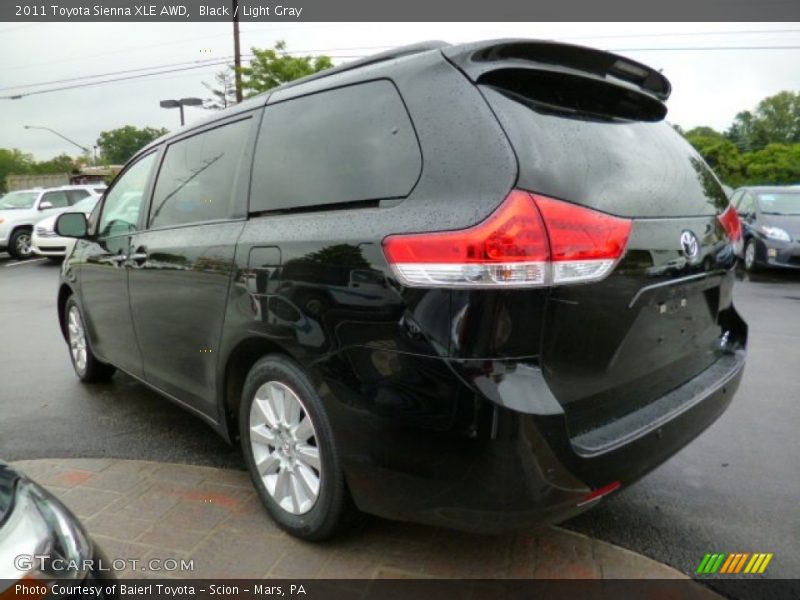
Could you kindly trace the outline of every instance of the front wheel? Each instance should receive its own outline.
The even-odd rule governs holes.
[[[106,381],[113,375],[116,369],[112,366],[101,362],[95,357],[91,349],[80,308],[74,298],[70,297],[67,301],[65,308],[65,321],[67,329],[67,341],[69,345],[70,357],[75,371],[80,380],[87,383]]]
[[[280,355],[270,355],[258,361],[252,368],[245,381],[239,415],[241,446],[252,480],[267,510],[280,527],[298,538],[315,541],[331,538],[347,526],[357,513],[344,479],[331,427],[321,402],[307,377],[293,361]]]
[[[757,253],[757,247],[755,239],[750,239],[746,244],[744,256],[744,266],[746,271],[750,272],[754,272],[758,270],[758,264],[756,259]]]

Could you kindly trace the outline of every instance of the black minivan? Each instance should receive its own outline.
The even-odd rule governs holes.
[[[90,217],[64,213],[57,223],[59,234],[80,238],[63,267],[58,299],[59,318],[76,372],[86,382],[106,379],[119,368],[210,423],[227,440],[240,443],[255,486],[274,520],[295,536],[318,540],[334,535],[360,510],[380,516],[475,531],[500,531],[567,519],[644,475],[692,440],[725,410],[738,386],[744,365],[747,328],[732,305],[733,270],[742,228],[717,179],[696,152],[664,120],[671,84],[655,70],[614,54],[552,42],[506,40],[459,45],[424,43],[350,63],[274,89],[152,143],[130,160]]]

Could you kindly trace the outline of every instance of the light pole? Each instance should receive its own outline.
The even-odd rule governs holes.
[[[200,106],[204,102],[199,98],[183,98],[179,100],[164,100],[160,101],[160,107],[165,108],[180,108],[180,123],[182,127],[185,124],[184,117],[184,106]]]
[[[27,129],[36,129],[48,131],[56,135],[66,141],[81,149],[87,156],[91,156],[91,151],[87,148],[70,139],[58,132],[48,127],[40,126],[35,126],[25,125],[24,128]]]

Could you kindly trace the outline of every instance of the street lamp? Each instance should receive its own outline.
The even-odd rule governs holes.
[[[40,126],[35,126],[25,125],[24,128],[27,129],[36,129],[45,130],[50,132],[81,149],[85,153],[88,155],[90,154],[90,150],[56,131],[48,127]]]
[[[203,104],[203,100],[199,98],[183,98],[179,100],[164,100],[160,101],[160,107],[165,108],[180,108],[180,121],[182,127],[185,124],[184,117],[184,106],[199,106]]]

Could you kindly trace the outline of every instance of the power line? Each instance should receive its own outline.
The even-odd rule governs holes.
[[[608,34],[589,36],[579,36],[561,37],[560,40],[591,39],[621,39],[651,37],[653,38],[662,37],[705,36],[718,35],[738,35],[761,34],[784,33],[800,33],[800,29],[768,29],[766,30],[748,30],[726,31],[683,32],[668,32],[637,34]]]
[[[229,63],[232,57],[228,56],[223,58],[207,59],[203,61],[192,61],[132,69],[30,84],[10,86],[0,89],[0,91],[23,88],[38,87],[60,83],[71,83],[82,80],[82,83],[4,96],[0,96],[0,99],[18,99],[23,97],[81,88],[186,71],[212,66],[217,66]],[[800,46],[779,45],[781,46],[709,46],[675,47],[649,47],[609,49],[614,52],[647,52],[692,51],[748,51],[771,50],[799,50]],[[376,46],[372,47],[357,47],[322,50],[302,50],[294,51],[288,54],[304,54],[313,56],[314,52],[334,52],[354,50],[374,50],[386,48],[388,46]],[[338,55],[331,58],[348,59],[360,58],[364,55]],[[98,81],[83,81],[101,77],[113,77]],[[252,58],[254,54],[243,54],[243,57]],[[114,77],[117,75],[128,75],[124,77]],[[133,76],[129,73],[139,73]]]
[[[14,89],[38,87],[62,83],[71,83],[76,81],[121,75],[138,72],[189,65],[216,64],[221,60],[233,61],[233,56],[228,56],[189,61],[184,61],[176,63],[149,66],[125,70],[102,73],[48,81],[25,84],[19,84],[0,88],[0,92]],[[324,50],[301,50],[293,51],[287,54],[293,55],[302,54],[331,53],[364,50],[368,51],[388,48],[388,46],[374,46],[370,47],[364,47],[336,48]],[[251,53],[243,53],[243,57],[251,58],[255,55]],[[332,58],[348,58],[351,56],[335,56]]]
[[[635,52],[658,51],[699,51],[703,50],[710,51],[725,51],[729,50],[740,51],[763,50],[799,50],[800,46],[790,46],[783,45],[779,46],[720,46],[714,47],[710,46],[688,47],[653,47],[609,49],[612,52]]]
[[[0,91],[6,91],[12,89],[38,87],[55,84],[66,83],[88,79],[112,76],[163,68],[173,67],[194,64],[199,64],[210,61],[215,61],[226,59],[230,60],[233,57],[220,57],[213,59],[207,59],[192,61],[185,61],[177,63],[131,69],[76,77],[35,83],[14,85],[0,88]]]
[[[29,96],[46,94],[56,92],[82,88],[149,77],[204,68],[211,66],[216,66],[229,63],[229,59],[220,61],[208,62],[203,64],[187,66],[153,72],[101,80],[81,83],[36,91],[0,96],[0,99],[9,99],[14,100]],[[360,58],[364,55],[343,55],[332,58],[336,58],[355,59]]]

